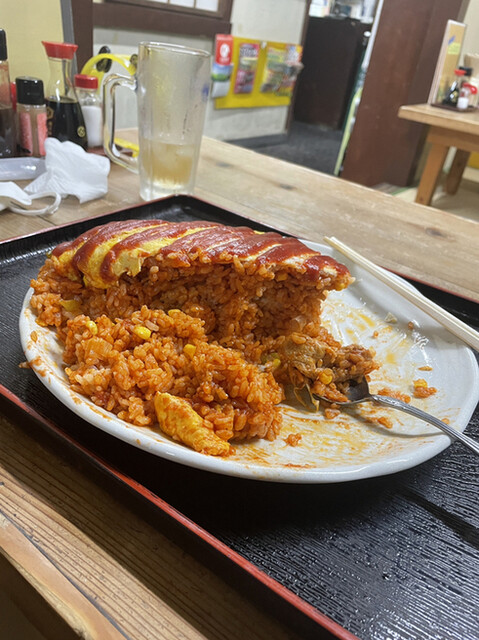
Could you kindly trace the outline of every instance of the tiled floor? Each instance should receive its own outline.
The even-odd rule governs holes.
[[[251,139],[231,142],[235,144],[250,148],[259,153],[274,157],[328,174],[333,174],[342,138],[342,132],[329,130],[319,125],[315,125],[298,122],[293,122],[288,135],[278,142],[272,144],[262,139]]]
[[[432,202],[432,206],[438,209],[471,219],[479,222],[479,169],[466,167],[458,192],[454,195],[448,195],[439,184],[437,188]],[[418,188],[407,188],[405,189],[398,189],[393,195],[410,202],[414,202]]]

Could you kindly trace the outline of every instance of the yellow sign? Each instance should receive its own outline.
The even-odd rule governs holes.
[[[455,78],[454,71],[458,66],[466,29],[466,25],[449,19],[446,26],[433,80],[428,99],[428,104],[440,105],[447,94],[447,90],[451,85]]]
[[[215,107],[219,109],[259,107],[289,105],[291,100],[292,91],[296,77],[302,67],[300,61],[302,50],[302,46],[276,42],[263,42],[256,40],[234,37],[233,46],[232,63],[234,67],[229,90],[227,96],[215,99]]]

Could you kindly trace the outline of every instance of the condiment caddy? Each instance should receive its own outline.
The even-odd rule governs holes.
[[[13,83],[10,79],[6,32],[0,28],[0,159],[28,157],[42,159],[45,155],[45,141],[47,137],[54,137],[61,141],[72,141],[85,149],[103,149],[102,108],[99,87],[103,77],[117,57],[110,54],[109,47],[102,47],[99,54],[88,62],[81,74],[72,75],[72,65],[78,46],[74,43],[42,41],[49,63],[50,75],[45,87],[41,78],[24,75],[16,77]],[[133,61],[121,62],[135,68]]]

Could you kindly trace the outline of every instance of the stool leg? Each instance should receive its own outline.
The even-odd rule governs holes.
[[[441,144],[434,143],[431,146],[421,178],[415,202],[426,205],[430,205],[449,147]]]
[[[448,194],[454,195],[457,191],[465,168],[468,162],[470,156],[470,152],[459,149],[457,149],[455,156],[446,180],[445,189]]]

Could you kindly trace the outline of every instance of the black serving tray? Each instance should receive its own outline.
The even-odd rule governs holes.
[[[477,602],[479,566],[479,459],[457,442],[431,460],[415,468],[392,475],[367,480],[327,485],[288,485],[219,476],[164,460],[132,447],[82,421],[48,393],[32,371],[17,367],[24,358],[19,340],[18,317],[31,278],[36,275],[48,251],[93,226],[120,219],[160,218],[172,221],[206,219],[232,225],[248,225],[262,231],[268,228],[194,198],[179,196],[0,243],[1,354],[0,389],[5,399],[36,420],[35,425],[57,435],[62,444],[125,485],[154,511],[166,515],[220,559],[224,558],[231,575],[248,576],[250,595],[255,596],[254,585],[275,613],[312,638],[329,637],[375,639],[467,640],[478,637],[479,613]],[[479,305],[414,282],[421,291],[471,325],[478,327]],[[477,409],[467,430],[472,437],[479,438],[479,413]]]

